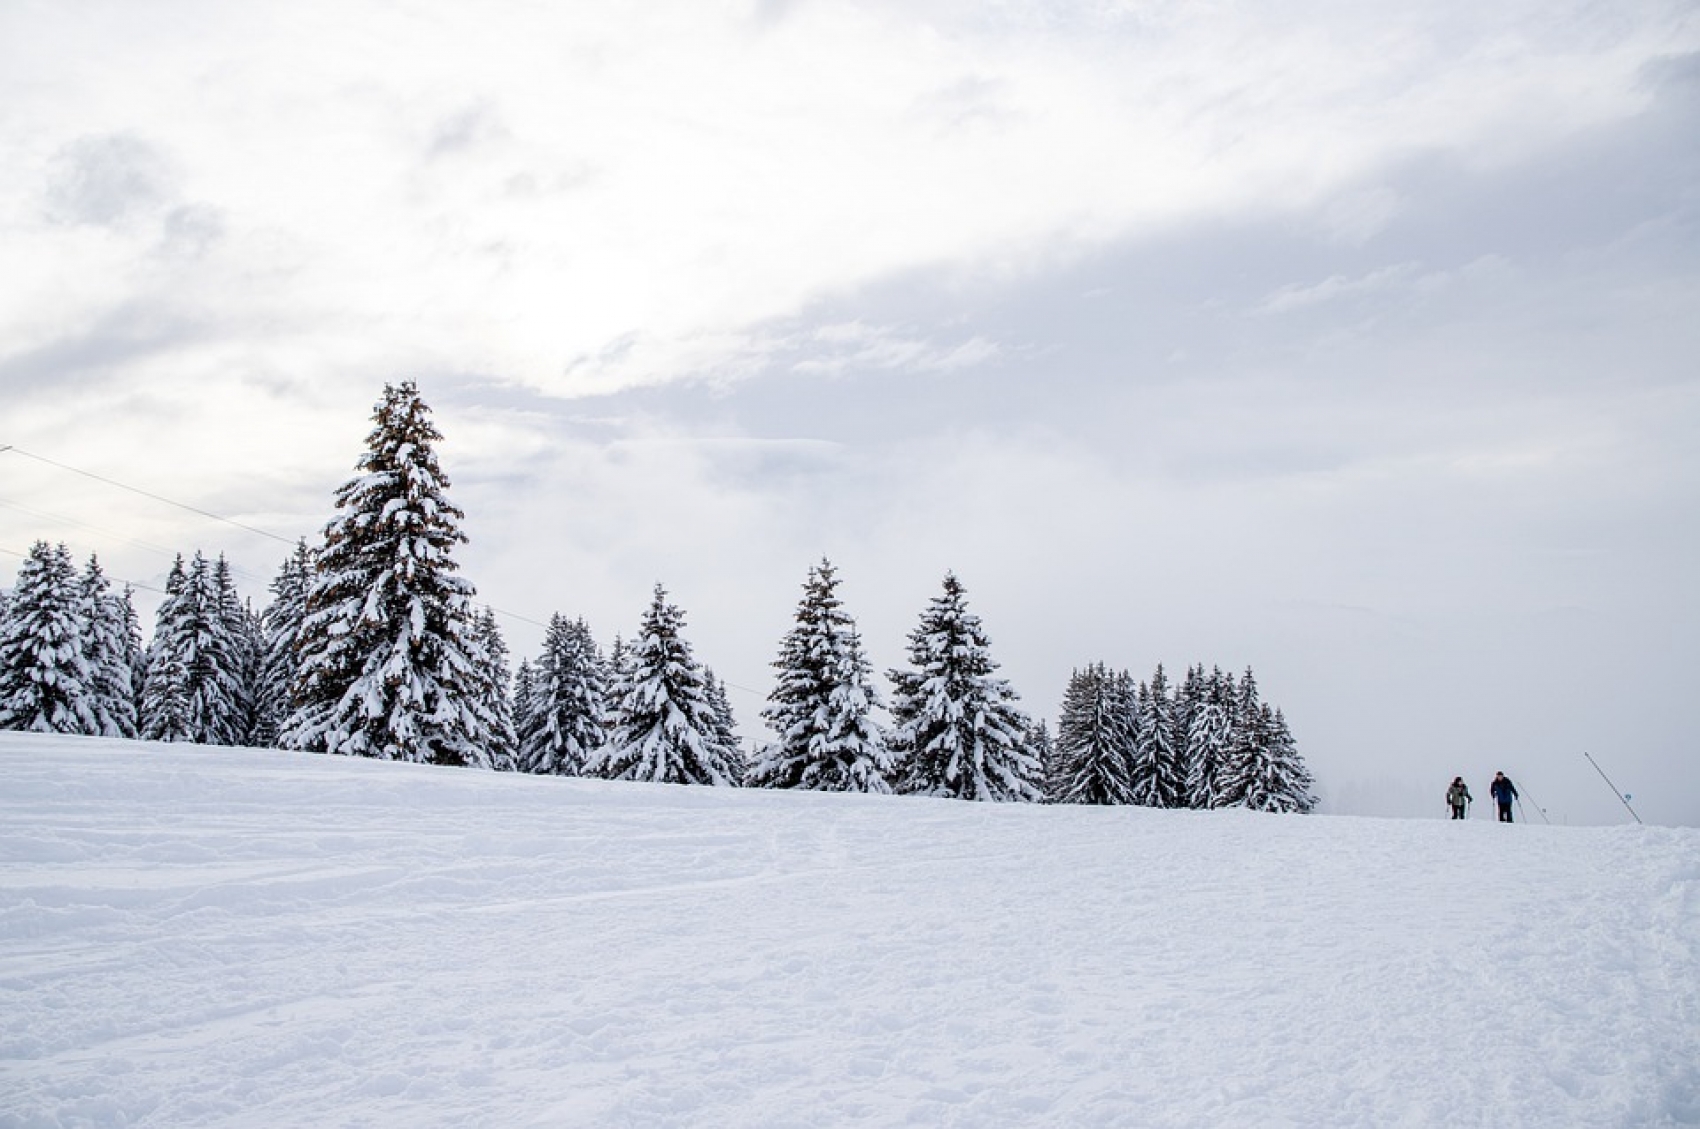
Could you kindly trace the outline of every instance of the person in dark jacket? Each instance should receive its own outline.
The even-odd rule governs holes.
[[[1512,781],[1501,772],[1496,772],[1490,787],[1490,793],[1497,806],[1498,821],[1509,823],[1513,822],[1512,803],[1519,795]]]
[[[1460,776],[1455,776],[1454,780],[1449,787],[1446,794],[1446,799],[1451,811],[1451,818],[1455,820],[1461,820],[1466,818],[1467,806],[1473,799],[1466,785]]]

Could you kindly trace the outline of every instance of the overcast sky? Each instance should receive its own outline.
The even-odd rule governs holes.
[[[1690,2],[982,2],[383,3],[5,0],[0,13],[0,446],[0,551],[61,539],[125,579],[157,588],[175,551],[228,553],[257,601],[288,547],[39,461],[48,458],[284,537],[316,534],[358,457],[384,382],[415,378],[447,436],[440,452],[471,540],[460,559],[520,655],[534,653],[551,612],[585,616],[603,643],[634,628],[658,580],[684,609],[697,655],[728,680],[750,735],[809,563],[830,556],[878,669],[898,664],[916,617],[954,569],[1029,711],[1052,720],[1073,666],[1251,668],[1288,718],[1334,812],[1442,816],[1445,783],[1506,770],[1556,823],[1630,819],[1582,754],[1590,751],[1649,822],[1700,824],[1700,596],[1700,18]]]

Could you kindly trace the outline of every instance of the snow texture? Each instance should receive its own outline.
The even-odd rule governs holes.
[[[500,1126],[1656,1126],[1700,1123],[1700,831],[1652,827],[1577,828],[1111,807],[976,804],[918,797],[698,788],[469,771],[360,758],[7,732],[0,748],[0,1127],[301,1125]]]

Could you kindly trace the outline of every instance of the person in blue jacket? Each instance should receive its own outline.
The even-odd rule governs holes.
[[[1513,802],[1519,795],[1512,781],[1501,772],[1496,772],[1490,787],[1490,793],[1497,806],[1498,821],[1510,823],[1514,822],[1512,811]]]

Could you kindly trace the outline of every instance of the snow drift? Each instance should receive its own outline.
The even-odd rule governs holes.
[[[0,733],[0,1126],[159,1125],[817,1126],[842,1124],[1219,1126],[1633,1126],[1700,1124],[1699,831],[1651,827],[1585,828],[973,803],[904,797],[765,792],[515,776],[305,754]]]

